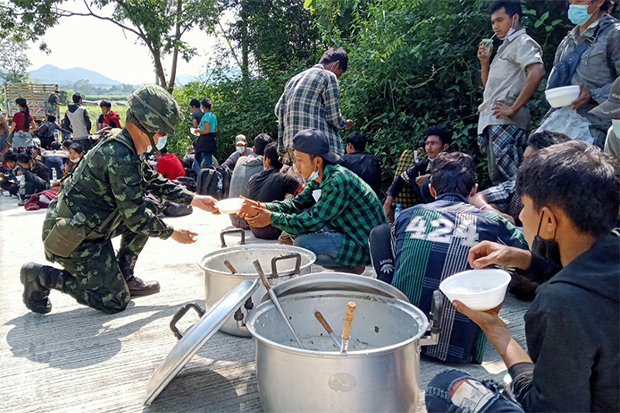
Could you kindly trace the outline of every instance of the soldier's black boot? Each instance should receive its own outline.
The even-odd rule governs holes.
[[[160,291],[160,284],[156,281],[150,281],[146,282],[134,275],[134,270],[137,259],[135,255],[118,254],[117,258],[121,272],[124,277],[129,289],[131,297],[145,296],[155,294]]]
[[[23,301],[27,308],[34,312],[45,314],[50,312],[52,308],[52,304],[49,300],[49,296],[50,288],[46,287],[46,276],[50,269],[59,271],[53,267],[45,266],[31,262],[23,265],[20,271],[20,280],[24,286]]]

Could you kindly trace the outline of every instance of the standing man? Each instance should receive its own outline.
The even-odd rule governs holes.
[[[92,147],[92,143],[90,137],[89,137],[92,124],[87,111],[82,106],[83,101],[82,97],[79,93],[75,93],[72,98],[74,104],[68,106],[63,123],[65,128],[69,128],[72,132],[73,136],[72,138],[74,142],[82,144],[83,149],[87,151]]]
[[[308,183],[302,192],[290,200],[265,203],[246,200],[240,213],[251,226],[262,228],[270,224],[294,236],[294,245],[313,251],[317,257],[316,263],[326,268],[361,274],[370,261],[368,239],[371,229],[387,222],[378,197],[370,187],[353,172],[336,164],[340,157],[331,151],[327,138],[321,131],[311,130],[304,130],[297,133],[294,140],[296,167]]]
[[[348,68],[348,54],[343,48],[329,48],[323,55],[318,64],[295,76],[288,81],[284,91],[275,108],[275,113],[279,120],[278,131],[278,151],[282,156],[284,163],[290,165],[295,164],[293,144],[293,138],[299,131],[307,129],[320,130],[328,139],[330,150],[341,157],[344,153],[342,140],[339,133],[340,129],[351,129],[356,123],[352,120],[348,120],[340,113],[340,95],[338,79]]]
[[[596,116],[589,112],[596,106],[604,102],[610,95],[612,84],[620,74],[620,24],[618,20],[608,14],[611,8],[611,0],[571,0],[568,13],[569,20],[576,25],[564,38],[557,49],[554,61],[554,68],[549,77],[547,89],[569,85],[580,85],[580,96],[570,106],[590,122],[589,130],[597,147],[603,148],[607,131],[611,124],[609,119]],[[560,76],[561,71],[556,70],[557,64],[570,57],[578,59],[578,63],[568,77]]]
[[[200,107],[200,103],[198,99],[191,99],[190,103],[190,107],[192,112],[191,120],[192,118],[192,127],[195,129],[199,127],[203,114],[203,113]]]
[[[60,94],[59,90],[55,90],[54,92],[50,94],[48,98],[46,112],[55,116],[56,117],[59,100],[59,94]]]
[[[538,87],[545,73],[540,46],[531,38],[521,26],[522,8],[519,0],[496,0],[490,5],[491,21],[494,32],[503,42],[490,65],[489,61],[494,48],[492,44],[487,48],[483,42],[480,43],[477,56],[481,63],[481,75],[484,91],[483,103],[479,107],[478,142],[481,152],[487,156],[490,179],[495,186],[515,176],[523,154],[527,130],[530,120],[529,110],[525,106]]]
[[[131,297],[158,293],[160,288],[158,282],[145,282],[134,276],[134,266],[149,237],[172,238],[179,243],[193,243],[197,234],[187,230],[173,228],[159,219],[153,206],[148,204],[144,198],[146,191],[162,198],[214,212],[214,198],[196,195],[169,181],[149,167],[143,155],[165,145],[167,134],[173,135],[179,116],[178,106],[170,94],[159,86],[145,85],[129,95],[126,127],[122,130],[115,129],[87,154],[71,177],[64,181],[60,192],[50,205],[43,226],[43,236],[46,258],[61,265],[63,269],[31,263],[22,266],[20,278],[24,286],[23,300],[27,307],[34,312],[47,313],[51,311],[49,296],[50,288],[69,294],[80,303],[107,313],[115,313],[124,310]],[[115,254],[111,239],[121,235],[120,250]],[[71,224],[63,226],[58,218],[63,218]]]

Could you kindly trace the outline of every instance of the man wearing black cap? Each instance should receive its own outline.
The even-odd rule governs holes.
[[[340,157],[332,152],[325,134],[317,130],[308,129],[298,132],[294,138],[293,143],[297,169],[308,183],[302,192],[290,200],[265,203],[247,200],[239,213],[254,227],[263,227],[270,224],[294,236],[294,245],[313,251],[317,256],[316,263],[330,269],[362,273],[365,265],[369,264],[368,236],[373,227],[387,223],[381,203],[372,189],[354,173],[336,164]]]

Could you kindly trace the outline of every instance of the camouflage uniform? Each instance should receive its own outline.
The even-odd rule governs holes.
[[[87,154],[76,171],[63,186],[59,196],[50,204],[43,227],[43,240],[50,233],[59,216],[69,218],[80,212],[84,214],[88,236],[69,257],[65,258],[55,255],[46,249],[46,258],[50,261],[59,263],[64,269],[62,290],[75,298],[78,302],[108,313],[123,311],[130,299],[130,293],[125,280],[132,276],[136,260],[150,236],[166,239],[172,235],[174,229],[158,218],[155,209],[144,197],[147,190],[156,196],[183,204],[191,204],[194,194],[171,182],[153,170],[146,162],[144,156],[138,155],[132,139],[126,129],[116,129],[103,138],[104,140]],[[164,90],[150,85],[139,89],[130,96],[129,101],[133,113],[127,116],[139,120],[151,132],[162,131],[172,134],[178,118],[178,108],[172,97],[164,99],[159,95]],[[121,246],[116,256],[110,239],[121,235]],[[170,118],[164,119],[151,114],[154,110],[161,114],[170,114]]]

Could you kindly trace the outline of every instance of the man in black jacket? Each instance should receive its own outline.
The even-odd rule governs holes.
[[[395,198],[399,195],[401,190],[407,185],[411,187],[419,202],[417,203],[429,203],[434,201],[434,198],[430,195],[429,186],[431,176],[430,171],[432,168],[434,159],[442,152],[448,150],[452,142],[453,132],[445,127],[440,125],[428,127],[425,133],[425,149],[427,158],[419,162],[396,177],[390,187],[385,201],[383,206],[387,216],[389,217],[392,204]]]
[[[366,142],[366,138],[364,133],[356,131],[347,136],[346,140],[347,144],[346,149],[346,153],[341,160],[339,164],[347,168],[355,173],[371,187],[378,196],[381,189],[381,168],[377,157],[369,153],[365,152]]]
[[[536,298],[524,318],[528,353],[513,339],[498,314],[500,307],[484,312],[472,310],[459,301],[453,302],[457,310],[477,323],[500,354],[510,373],[515,401],[498,394],[497,387],[489,383],[482,383],[457,370],[449,370],[435,377],[428,386],[426,396],[427,411],[434,412],[468,406],[475,411],[529,412],[554,411],[580,412],[585,411],[620,411],[620,388],[618,370],[620,359],[619,317],[620,311],[620,238],[609,235],[616,221],[620,204],[620,165],[610,156],[583,142],[572,141],[544,149],[528,158],[520,168],[517,179],[517,189],[524,205],[521,215],[525,237],[531,247],[532,254],[485,241],[470,250],[469,258],[472,268],[482,268],[488,265],[510,265],[522,269],[539,265],[543,257],[554,269],[547,266],[542,275],[549,280],[539,287]]]

